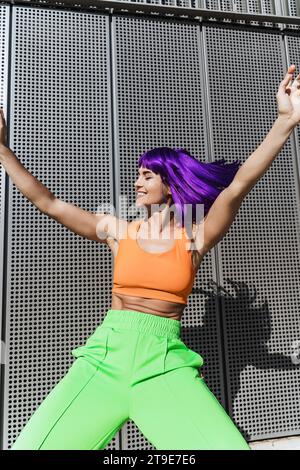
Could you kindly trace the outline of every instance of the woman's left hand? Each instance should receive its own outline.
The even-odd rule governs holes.
[[[278,106],[278,116],[284,118],[285,118],[295,126],[300,123],[300,73],[292,83],[292,78],[296,68],[294,64],[289,67],[287,74],[280,84],[276,97]]]

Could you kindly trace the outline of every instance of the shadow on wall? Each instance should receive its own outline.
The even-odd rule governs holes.
[[[205,304],[205,314],[203,318],[203,327],[182,327],[181,334],[182,340],[190,347],[204,358],[204,364],[201,370],[207,383],[215,395],[209,376],[214,367],[220,367],[216,356],[215,343],[208,340],[216,337],[215,327],[216,327],[215,317],[218,312],[216,308],[219,304],[220,318],[229,356],[222,357],[226,368],[225,373],[230,384],[228,403],[225,409],[232,416],[230,412],[233,408],[234,402],[240,388],[240,376],[244,369],[250,365],[257,369],[264,370],[273,369],[282,371],[300,369],[299,357],[292,358],[292,352],[289,356],[279,353],[271,353],[267,343],[270,339],[272,332],[270,311],[266,299],[262,306],[253,306],[257,296],[256,288],[252,294],[245,282],[239,282],[225,279],[235,289],[235,296],[231,295],[226,289],[218,285],[212,280],[208,283],[212,286],[207,290],[197,287],[192,290],[192,294],[202,294],[207,297]],[[196,343],[202,346],[200,351],[189,345],[189,341],[185,339],[184,331],[197,338]],[[236,423],[235,424],[248,442],[252,437]],[[282,344],[279,337],[276,342]],[[293,339],[289,339],[292,347]]]

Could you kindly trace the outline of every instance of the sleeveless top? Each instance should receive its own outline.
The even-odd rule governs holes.
[[[191,242],[186,235],[184,226],[182,229],[181,238],[173,239],[174,244],[171,250],[159,253],[151,253],[146,251],[139,246],[136,238],[138,229],[143,220],[134,222],[135,238],[131,238],[128,233],[128,224],[127,229],[126,238],[120,239],[118,251],[115,260],[114,264],[113,285],[112,292],[132,296],[156,299],[185,304],[187,304],[187,299],[192,289],[196,272],[192,262],[192,250],[188,250]]]

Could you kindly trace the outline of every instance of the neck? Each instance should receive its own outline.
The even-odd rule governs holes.
[[[147,224],[148,231],[151,230],[151,235],[155,237],[161,235],[159,234],[165,233],[167,238],[171,232],[175,230],[177,224],[176,223],[173,212],[171,212],[168,205],[161,211],[156,211],[150,216],[148,216],[147,220],[142,220],[140,226],[143,222],[143,224]]]

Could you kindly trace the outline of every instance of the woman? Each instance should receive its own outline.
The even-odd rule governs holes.
[[[147,209],[148,219],[128,223],[113,216],[92,214],[60,200],[26,170],[6,144],[6,124],[1,110],[0,161],[21,192],[40,210],[83,237],[107,244],[115,254],[114,283],[112,291],[112,304],[103,321],[85,343],[72,351],[75,361],[66,374],[42,402],[18,436],[11,449],[103,449],[128,419],[132,419],[150,442],[158,449],[251,449],[237,427],[208,387],[198,369],[203,365],[203,358],[184,344],[180,338],[180,320],[197,271],[204,256],[227,232],[245,196],[268,169],[294,128],[300,121],[300,74],[289,87],[296,66],[292,65],[280,85],[277,95],[279,116],[265,140],[239,169],[236,163],[225,165],[221,162],[201,163],[182,150],[163,148],[147,152],[139,159],[139,174],[135,186],[137,193],[136,205]],[[192,233],[194,244],[190,244],[186,224],[188,216],[185,202],[192,203]],[[197,203],[204,204],[205,222],[196,220],[195,208]],[[161,204],[165,204],[163,210],[151,210]],[[175,205],[175,216],[171,214],[171,203]]]

